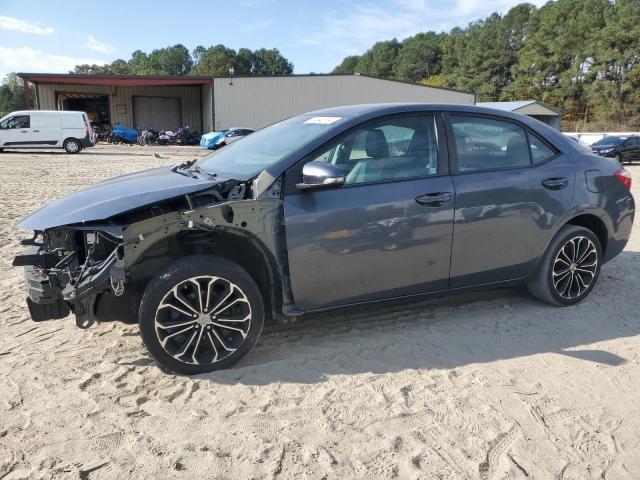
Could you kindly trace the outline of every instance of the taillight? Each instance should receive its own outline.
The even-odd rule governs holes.
[[[615,172],[615,177],[628,188],[631,189],[632,179],[631,175],[629,171],[623,168],[621,168]]]

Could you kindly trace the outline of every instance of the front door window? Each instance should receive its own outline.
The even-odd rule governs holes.
[[[7,119],[3,121],[0,125],[0,129],[11,129],[30,128],[30,119],[29,115],[17,115],[19,116],[14,116]]]
[[[437,175],[437,152],[434,117],[429,115],[422,116],[402,117],[387,120],[356,130],[328,148],[311,161],[332,163],[344,171],[347,184],[360,184]]]

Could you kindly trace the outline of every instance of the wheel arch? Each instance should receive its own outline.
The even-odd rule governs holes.
[[[283,301],[283,283],[278,264],[273,255],[259,238],[243,230],[228,228],[223,231],[216,232],[186,231],[179,232],[172,236],[164,237],[148,247],[130,268],[131,280],[137,292],[141,294],[156,273],[178,259],[188,255],[213,255],[229,259],[244,269],[255,281],[262,295],[266,312],[276,316],[281,313]]]
[[[586,209],[571,211],[564,221],[559,222],[546,242],[535,262],[531,272],[527,277],[535,274],[545,253],[562,228],[568,225],[580,226],[593,232],[600,241],[603,255],[604,261],[608,261],[606,253],[613,227],[609,219],[604,212],[596,208]]]
[[[598,238],[600,242],[603,256],[607,255],[606,254],[609,237],[609,232],[607,226],[601,217],[591,213],[584,213],[575,216],[568,220],[564,225],[571,225],[583,227],[593,232]]]

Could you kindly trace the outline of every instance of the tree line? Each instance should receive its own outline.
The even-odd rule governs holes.
[[[541,100],[562,112],[563,128],[569,130],[640,129],[640,0],[558,0],[538,8],[528,3],[517,5],[503,15],[495,13],[484,19],[472,22],[463,28],[457,27],[446,33],[425,32],[400,41],[396,39],[378,42],[361,55],[347,57],[334,69],[334,73],[359,73],[475,92],[478,101]]]
[[[71,73],[92,74],[165,75],[173,76],[188,75],[222,76],[229,74],[229,69],[233,67],[234,75],[287,75],[293,73],[293,64],[288,60],[275,48],[271,49],[262,48],[253,51],[246,48],[241,48],[237,51],[220,44],[206,48],[202,45],[197,46],[191,53],[182,43],[164,48],[155,49],[149,53],[138,50],[134,51],[129,60],[117,59],[107,65],[77,65]]]
[[[448,87],[475,93],[478,101],[540,100],[562,112],[563,130],[640,130],[640,0],[556,0],[539,8],[527,3],[519,4],[503,15],[497,13],[446,32],[424,32],[400,41],[394,39],[378,42],[361,55],[347,56],[332,73],[358,73],[436,86]],[[118,59],[106,65],[79,65],[70,73],[153,75],[196,75],[217,76],[228,75],[231,66],[235,75],[287,75],[293,73],[293,64],[276,49],[231,49],[221,44],[208,47],[198,46],[190,52],[183,44],[149,51],[135,50],[128,60]],[[20,109],[24,104],[20,79],[10,74],[0,87],[0,113]]]

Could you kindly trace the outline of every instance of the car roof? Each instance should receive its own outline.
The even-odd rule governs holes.
[[[568,138],[558,130],[534,118],[517,113],[472,105],[451,104],[441,103],[437,104],[423,103],[374,103],[332,107],[317,110],[297,115],[301,117],[341,117],[344,121],[333,123],[325,133],[269,167],[267,171],[275,178],[292,165],[292,163],[309,154],[322,145],[336,136],[350,129],[385,116],[405,113],[436,112],[482,114],[494,117],[498,119],[512,120],[526,126],[563,152],[570,151],[583,154],[583,147]]]
[[[21,110],[19,111],[12,112],[7,115],[24,115],[43,114],[47,115],[52,114],[62,115],[75,114],[82,114],[86,112],[78,111],[54,110]]]
[[[375,114],[379,115],[426,110],[437,111],[480,113],[489,114],[511,118],[521,118],[522,116],[508,111],[492,108],[473,105],[438,103],[373,103],[371,104],[362,104],[332,107],[317,110],[305,113],[308,115],[337,116],[354,116]]]
[[[362,121],[381,116],[402,113],[420,112],[424,111],[458,113],[483,114],[519,122],[542,134],[547,138],[551,137],[562,144],[566,141],[558,130],[534,118],[518,113],[473,105],[438,103],[374,103],[326,108],[309,112],[303,115],[349,117]]]

